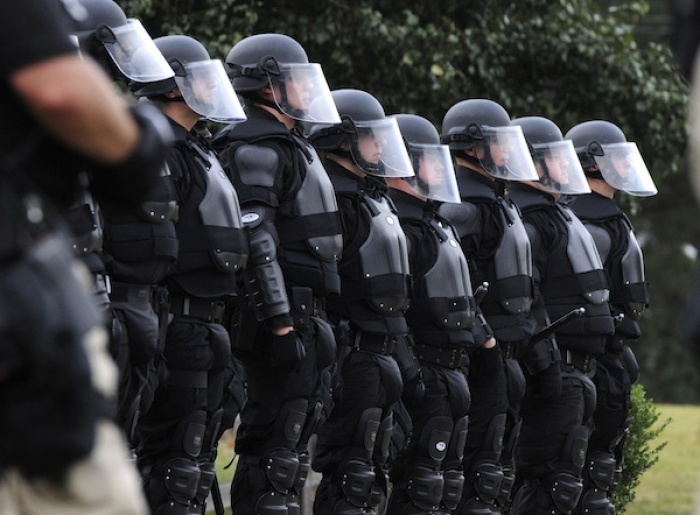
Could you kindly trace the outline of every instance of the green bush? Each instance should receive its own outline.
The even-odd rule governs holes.
[[[640,383],[632,388],[632,404],[630,415],[633,419],[624,449],[624,467],[618,488],[613,497],[617,514],[625,513],[627,505],[635,499],[635,490],[639,483],[641,475],[658,461],[660,451],[665,447],[666,441],[658,444],[652,443],[662,432],[671,420],[667,419],[658,424],[660,413]]]

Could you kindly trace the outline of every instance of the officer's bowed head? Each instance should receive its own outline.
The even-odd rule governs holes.
[[[589,178],[603,180],[615,189],[626,192],[631,195],[644,197],[656,195],[658,191],[642,157],[635,143],[629,142],[621,129],[611,122],[602,120],[593,120],[578,124],[570,129],[565,136],[566,140],[571,140],[585,172]]]
[[[112,0],[73,0],[63,2],[68,16],[69,26],[77,40],[81,54],[92,57],[114,80],[122,79],[144,83],[160,81],[174,76],[173,72],[140,22],[135,19],[128,19],[122,8]]]
[[[564,139],[558,126],[547,118],[536,116],[529,116],[512,120],[512,124],[521,128],[531,152],[538,174],[539,178],[536,184],[540,189],[552,193],[566,195],[573,195],[589,193],[591,192],[571,141]]]
[[[449,148],[440,142],[440,136],[436,128],[429,120],[414,114],[396,114],[395,118],[409,155],[415,176],[388,180],[389,186],[407,190],[419,198],[443,202],[459,203],[461,201],[455,175],[455,172]]]
[[[345,157],[350,157],[355,164],[367,174],[384,177],[409,177],[415,175],[395,117],[386,117],[383,106],[374,96],[362,90],[350,89],[341,89],[332,91],[332,97],[341,119],[336,124],[317,124],[310,127],[309,140],[316,148]]]
[[[247,118],[220,60],[212,59],[204,46],[196,39],[183,35],[171,35],[157,38],[153,41],[174,72],[174,77],[157,83],[133,84],[132,90],[136,96],[158,101],[183,101],[195,112],[207,120],[224,123],[239,122]],[[166,94],[174,91],[178,94],[174,97],[166,97]]]
[[[253,35],[243,39],[233,46],[225,59],[226,69],[236,92],[249,102],[262,104],[276,109],[285,115],[295,120],[311,123],[339,123],[338,114],[330,94],[330,90],[320,65],[316,63],[310,63],[305,50],[297,41],[287,35],[270,33]],[[273,101],[271,102],[261,96],[261,90],[270,87]],[[313,103],[314,109],[309,109]]]
[[[511,125],[510,117],[506,110],[497,102],[487,99],[468,99],[459,102],[451,107],[443,117],[441,136],[442,142],[448,145],[454,156],[462,159],[482,169],[497,179],[512,181],[536,180],[538,177],[520,127]]]

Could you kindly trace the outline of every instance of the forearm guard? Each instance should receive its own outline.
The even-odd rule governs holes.
[[[262,225],[250,230],[249,236],[250,252],[244,274],[246,290],[251,300],[251,304],[256,317],[259,321],[280,315],[288,314],[290,310],[283,274],[277,259],[276,244],[272,235]]]

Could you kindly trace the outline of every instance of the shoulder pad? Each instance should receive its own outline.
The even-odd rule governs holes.
[[[253,142],[261,139],[270,138],[279,138],[294,141],[292,133],[285,125],[278,121],[259,118],[248,118],[246,121],[228,126],[217,133],[213,140],[215,147],[224,147],[228,144],[235,141],[242,141]]]
[[[233,164],[241,182],[246,185],[251,186],[255,186],[270,187],[274,185],[280,161],[280,158],[277,152],[271,148],[255,145],[245,144],[233,149]]]
[[[477,220],[479,214],[479,210],[474,204],[467,202],[463,202],[458,204],[452,203],[445,203],[440,206],[439,214],[446,218],[454,227],[460,238],[472,232],[474,228],[478,227]]]
[[[602,227],[598,225],[584,222],[585,227],[591,235],[594,241],[602,262],[604,263],[611,249],[612,245],[610,234]]]

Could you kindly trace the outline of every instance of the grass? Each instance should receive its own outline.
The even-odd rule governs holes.
[[[635,500],[627,506],[626,515],[700,515],[700,406],[666,405],[656,405],[660,412],[658,425],[670,418],[671,421],[658,437],[656,441],[651,442],[652,448],[666,441],[665,447],[659,453],[659,461],[643,474],[636,490]],[[226,433],[220,443],[216,466],[220,484],[227,494],[235,468],[235,463],[227,469],[223,469],[233,458],[233,434]],[[226,515],[232,514],[227,508]],[[207,513],[214,514],[213,510]]]
[[[651,446],[666,442],[666,446],[659,451],[659,461],[643,474],[636,490],[635,500],[627,506],[627,515],[683,515],[700,514],[700,508],[696,503],[700,502],[700,428],[700,406],[670,405],[656,405],[660,412],[659,424],[670,418],[670,422]]]

